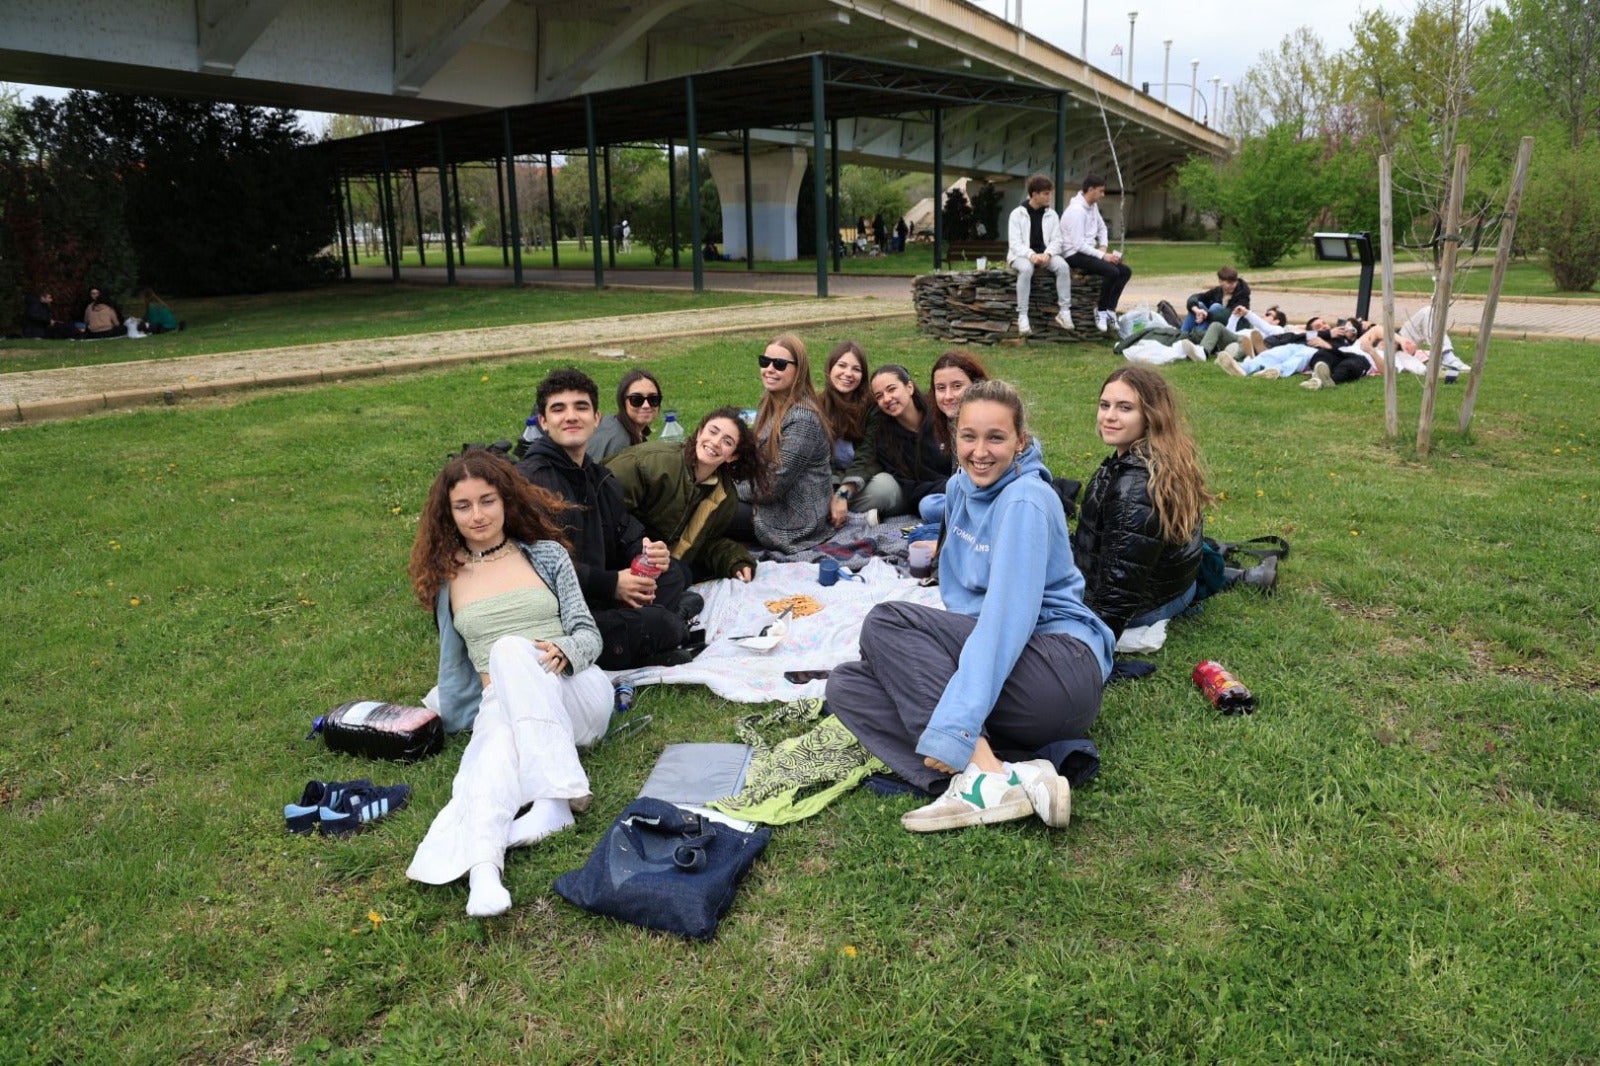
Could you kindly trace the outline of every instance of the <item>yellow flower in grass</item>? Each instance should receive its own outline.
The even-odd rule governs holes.
[[[132,597],[129,601],[130,606],[138,607],[141,603],[140,598],[136,597]]]
[[[375,932],[385,920],[382,915],[375,910],[369,910],[367,917]]]
[[[846,944],[841,947],[840,954],[847,958],[856,958],[858,955],[858,950],[854,945]]]

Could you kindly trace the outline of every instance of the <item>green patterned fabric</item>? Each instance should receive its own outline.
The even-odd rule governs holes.
[[[770,711],[742,718],[736,726],[738,737],[752,746],[752,756],[741,793],[712,802],[709,806],[731,816],[767,825],[787,824],[814,815],[874,772],[886,772],[888,767],[872,756],[835,716],[823,717],[824,700],[807,697],[784,704]],[[807,727],[806,731],[794,736],[796,729]],[[775,742],[769,738],[775,734],[783,738]]]

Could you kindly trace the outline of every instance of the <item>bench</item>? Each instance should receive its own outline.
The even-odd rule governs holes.
[[[919,331],[925,335],[964,344],[992,344],[1021,340],[1016,331],[1016,273],[993,265],[986,271],[954,271],[917,276],[913,282],[913,299]],[[1062,330],[1053,320],[1058,310],[1054,276],[1047,270],[1034,271],[1030,300],[1031,341],[1075,343],[1091,340],[1116,340],[1115,332],[1101,333],[1094,328],[1095,310],[1100,294],[1100,277],[1073,271],[1070,304],[1077,330]]]
[[[1005,267],[1008,245],[1006,241],[989,239],[970,239],[946,241],[946,259],[952,261],[957,259],[972,260],[981,257],[988,258],[992,266]]]

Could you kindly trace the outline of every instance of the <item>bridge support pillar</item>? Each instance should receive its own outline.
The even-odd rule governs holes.
[[[790,261],[798,259],[797,220],[797,199],[807,160],[807,152],[797,147],[755,152],[750,158],[750,216],[754,225],[754,248],[756,259]],[[707,154],[707,160],[721,200],[723,244],[721,252],[734,259],[744,258],[750,245],[746,235],[745,166],[742,153],[713,152]]]

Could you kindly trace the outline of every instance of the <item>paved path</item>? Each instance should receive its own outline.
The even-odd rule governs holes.
[[[38,421],[253,388],[309,384],[442,366],[451,363],[567,350],[617,347],[667,337],[789,328],[806,329],[847,321],[912,315],[909,277],[846,274],[829,276],[830,300],[790,300],[744,306],[521,325],[83,367],[0,374],[0,424]],[[1500,301],[1493,336],[1514,339],[1570,339],[1600,342],[1600,299],[1538,300],[1510,296]],[[1263,307],[1276,303],[1296,322],[1318,313],[1338,314],[1353,308],[1353,292],[1313,288],[1321,278],[1352,276],[1348,267],[1251,272],[1254,303]],[[815,292],[815,274],[706,271],[708,289],[805,295]],[[1199,285],[1195,277],[1143,277],[1136,273],[1123,299],[1124,308],[1165,298],[1176,301]],[[693,285],[689,272],[614,270],[605,274],[608,286],[686,289]],[[1453,306],[1450,331],[1458,337],[1475,336],[1483,301],[1463,298]],[[588,276],[578,271],[525,270],[527,283],[589,286]],[[456,273],[467,284],[506,284],[509,270],[466,266]],[[410,268],[402,275],[407,282],[445,282],[443,268]],[[362,279],[385,280],[390,274],[384,268],[362,267],[357,272]],[[1402,316],[1424,305],[1415,295],[1398,301]]]

